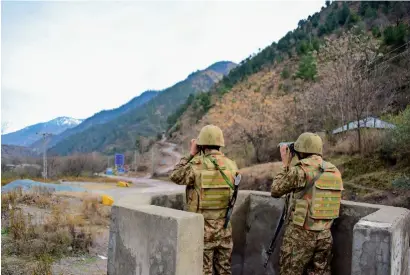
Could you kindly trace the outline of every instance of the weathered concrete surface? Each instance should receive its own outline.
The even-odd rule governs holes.
[[[185,274],[200,275],[202,266],[203,224],[203,216],[181,211],[185,200],[184,192],[179,189],[135,194],[120,199],[113,208],[110,238],[108,274]],[[374,275],[384,274],[407,275],[409,270],[409,257],[410,211],[399,208],[343,201],[340,218],[336,221],[332,229],[334,240],[334,257],[332,263],[332,274],[339,275],[353,274]],[[232,259],[232,270],[234,275],[278,274],[278,257],[282,233],[279,238],[267,269],[263,269],[263,262],[283,207],[283,200],[271,198],[269,193],[254,191],[240,191],[232,216],[233,238],[234,245]],[[185,264],[189,265],[190,273],[185,273]],[[178,210],[167,209],[163,207],[173,208]],[[166,265],[162,261],[167,261]]]
[[[339,275],[351,274],[352,256],[352,251],[353,229],[356,223],[362,218],[378,210],[380,208],[375,205],[346,201],[342,201],[340,216],[334,223],[331,230],[333,238],[333,251],[332,274]]]
[[[110,234],[108,253],[108,275],[126,275],[131,274],[146,275],[175,275],[173,274],[183,275],[202,274],[203,248],[203,217],[200,215],[157,206],[145,205],[137,205],[131,208],[128,204],[122,205],[120,203],[112,207]]]
[[[394,207],[382,206],[378,211],[361,219],[354,227],[353,252],[352,270],[351,274],[357,275],[361,274],[378,275],[386,274],[405,275],[409,275],[408,262],[408,256],[410,249],[410,211],[406,209]]]
[[[252,191],[240,191],[237,198],[231,219],[232,229],[233,246],[232,259],[232,271],[233,275],[241,275],[242,273],[243,266],[245,255],[246,238],[245,238],[247,230],[246,225],[247,218],[248,214],[249,204],[249,196]]]
[[[334,239],[332,269],[332,274],[336,275],[357,274],[369,275],[374,274],[393,274],[408,275],[409,257],[409,246],[410,218],[409,211],[404,209],[371,204],[342,201],[341,214],[340,218],[336,220],[332,229],[332,234]],[[280,212],[283,208],[283,200],[271,198],[269,193],[256,191],[240,191],[232,219],[234,248],[232,258],[232,270],[234,275],[259,274],[278,274],[278,262],[281,243],[284,229],[280,234],[269,264],[266,271],[263,267],[267,249],[280,216]],[[389,229],[395,237],[396,243],[389,244],[388,250],[393,249],[397,256],[391,259],[392,263],[397,262],[396,266],[402,266],[400,273],[383,273],[379,266],[380,273],[369,273],[367,268],[376,266],[374,260],[367,263],[361,263],[354,255],[359,252],[369,250],[369,258],[377,259],[377,251],[362,244],[358,244],[353,248],[353,240],[358,237],[353,230],[358,222],[373,219],[383,220],[385,215],[397,222],[395,227],[390,225]],[[352,272],[352,267],[359,264],[365,269],[359,273]],[[401,245],[398,240],[404,240]],[[385,212],[388,208],[391,213]]]
[[[278,265],[278,255],[279,249],[275,249],[276,254],[272,254],[268,265],[266,269],[263,267],[266,257],[266,253],[269,248],[270,241],[272,240],[274,233],[279,221],[284,205],[284,201],[279,199],[273,199],[270,194],[250,194],[250,200],[248,214],[246,225],[247,231],[246,237],[245,256],[242,274],[251,274],[255,275],[270,274],[279,274]],[[279,237],[276,243],[276,247],[280,248],[281,238]]]

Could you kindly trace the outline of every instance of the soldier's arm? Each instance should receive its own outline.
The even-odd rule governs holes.
[[[172,172],[170,176],[170,180],[177,184],[182,185],[193,185],[195,181],[195,177],[193,169],[190,163],[193,157],[189,156],[190,157],[185,157],[181,158],[180,162],[176,165]]]
[[[298,166],[293,166],[289,168],[283,168],[274,178],[271,189],[271,196],[277,198],[289,193],[293,192],[297,192],[301,190],[305,185],[305,174],[303,170]]]

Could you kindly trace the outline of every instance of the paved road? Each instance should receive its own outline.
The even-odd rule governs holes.
[[[152,179],[151,175],[135,178],[123,176],[113,176],[102,174],[99,175],[126,181],[131,181],[132,183],[130,187],[119,187],[114,183],[98,183],[76,182],[65,182],[62,184],[67,185],[85,188],[89,193],[101,195],[105,194],[111,196],[116,202],[122,198],[133,194],[167,192],[183,191],[185,187],[167,181]],[[177,145],[172,143],[166,142],[165,137],[158,143],[159,147],[159,151],[161,155],[160,161],[163,165],[158,165],[155,172],[160,175],[166,175],[171,171],[182,156],[180,153],[175,150]]]
[[[86,192],[93,194],[102,195],[104,194],[110,196],[114,199],[114,202],[117,201],[126,196],[143,193],[144,194],[150,193],[167,192],[184,191],[185,187],[184,186],[180,186],[171,182],[164,181],[147,178],[134,178],[122,176],[109,176],[109,177],[125,181],[130,181],[133,183],[128,187],[119,187],[114,183],[99,183],[77,182],[64,182],[64,185],[76,186],[81,187],[87,190]]]

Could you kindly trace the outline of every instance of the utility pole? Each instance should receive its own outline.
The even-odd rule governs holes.
[[[35,134],[40,135],[41,135],[43,140],[43,177],[45,182],[47,179],[47,158],[46,154],[47,150],[47,143],[48,139],[47,138],[53,134],[49,133],[44,133],[46,132],[40,133],[38,132]]]

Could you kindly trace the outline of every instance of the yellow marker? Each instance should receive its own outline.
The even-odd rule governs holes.
[[[129,183],[128,182],[120,181],[117,183],[117,186],[122,187],[129,187]]]
[[[105,205],[111,206],[114,202],[113,198],[107,195],[102,195],[102,203]]]

